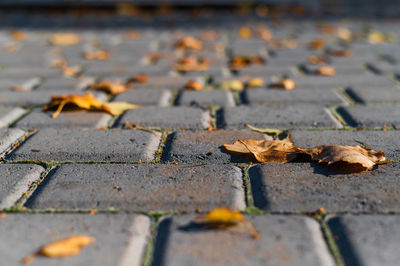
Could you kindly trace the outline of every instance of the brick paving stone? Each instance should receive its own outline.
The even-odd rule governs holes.
[[[308,217],[284,215],[262,215],[246,217],[261,234],[261,238],[256,240],[251,238],[247,228],[241,227],[233,227],[227,230],[216,230],[208,229],[192,222],[195,217],[186,215],[181,217],[175,216],[166,218],[160,223],[157,233],[152,265],[156,266],[163,265],[335,265],[323,239],[318,223]]]
[[[208,210],[219,207],[238,209],[245,209],[244,195],[242,184],[242,174],[239,168],[229,165],[175,165],[113,164],[72,164],[60,166],[46,178],[44,182],[26,203],[27,207],[35,209],[53,208],[60,209],[105,209],[112,207],[125,211],[185,211],[194,212],[197,208]],[[117,184],[121,189],[116,189]]]
[[[134,90],[130,90],[126,92],[120,94],[115,97],[112,101],[124,101],[135,104],[146,105],[152,105],[164,107],[169,105],[169,102],[172,96],[171,92],[169,90],[147,89],[136,89]]]
[[[16,129],[0,129],[0,153],[2,153],[4,152],[11,147],[13,143],[17,142],[19,138],[21,138],[25,133],[23,130],[15,128]]]
[[[6,127],[11,123],[16,120],[23,115],[26,111],[27,110],[17,107],[6,106],[0,105],[0,127]]]
[[[398,176],[400,173],[400,164],[395,164],[383,165],[374,170],[356,174],[338,174],[316,164],[302,163],[291,163],[287,164],[264,164],[255,166],[250,169],[250,177],[255,206],[273,212],[312,212],[322,207],[328,212],[339,212],[364,213],[387,212],[392,211],[396,212],[400,210],[399,198],[400,194],[400,188],[398,180]]]
[[[71,94],[71,90],[45,90],[41,91],[0,91],[0,104],[4,105],[8,105],[28,107],[40,107],[50,102],[51,97],[52,95]],[[107,97],[105,93],[99,92],[92,92],[98,99],[105,101]],[[76,94],[84,94],[86,93],[80,92],[73,92]]]
[[[396,87],[354,87],[346,89],[346,93],[357,102],[363,104],[382,104],[386,103],[391,104],[400,104],[400,88]]]
[[[7,160],[14,161],[28,160],[41,161],[99,161],[122,162],[130,162],[142,160],[144,163],[152,160],[159,145],[160,137],[160,133],[135,130],[121,130],[117,129],[113,130],[79,129],[58,129],[46,128],[40,130],[26,141],[8,156]]]
[[[256,88],[247,90],[242,94],[244,102],[250,104],[288,104],[286,105],[301,104],[301,105],[308,104],[326,106],[338,105],[347,103],[343,99],[338,93],[333,90],[309,89],[296,89],[289,91],[282,90],[276,89]]]
[[[169,135],[167,145],[164,151],[163,157],[163,161],[172,162],[174,161],[179,162],[198,162],[225,163],[234,162],[238,163],[249,162],[245,158],[227,153],[222,146],[224,144],[232,144],[239,139],[256,139],[260,140],[265,139],[273,139],[267,135],[250,131],[240,130],[242,131],[226,130],[216,130],[214,131],[184,132],[176,132]]]
[[[150,226],[149,218],[141,215],[107,214],[98,214],[94,215],[84,214],[9,214],[7,219],[3,221],[0,230],[0,242],[2,262],[6,265],[14,266],[21,265],[21,262],[24,257],[35,252],[42,246],[50,242],[64,238],[74,234],[87,235],[95,238],[95,242],[83,248],[81,252],[75,256],[70,256],[62,259],[58,258],[48,258],[41,256],[35,257],[30,265],[34,266],[43,265],[69,265],[73,266],[96,265],[132,265],[137,266],[141,265],[146,245],[149,238]]]
[[[346,64],[335,66],[335,64],[330,65],[335,68],[335,75],[341,77],[339,76],[348,75],[353,76],[358,75],[362,75],[366,73],[366,70],[364,66],[360,64]],[[321,67],[320,65],[311,65],[307,64],[303,66],[307,73],[313,75],[317,69]]]
[[[360,128],[382,128],[386,126],[390,128],[398,129],[400,126],[400,107],[396,106],[348,106],[346,107],[340,107],[337,111],[344,119],[349,126]]]
[[[218,127],[228,129],[237,129],[246,128],[246,124],[250,124],[257,127],[282,128],[309,128],[313,127],[322,128],[329,128],[342,127],[325,108],[316,106],[290,106],[275,108],[277,107],[251,106],[253,107],[243,106],[238,107],[224,108],[218,115]]]
[[[51,116],[54,111],[44,111],[41,109],[36,109],[31,112],[13,125],[15,127],[26,129],[58,128],[106,128],[112,116],[106,113],[102,112],[79,111],[61,112],[57,118],[52,118]]]
[[[148,76],[148,81],[144,83],[133,83],[131,87],[135,89],[146,88],[150,88],[169,89],[176,89],[183,88],[187,82],[191,79],[191,77],[179,76],[169,76],[165,75],[163,76]]]
[[[128,121],[132,124],[148,127],[157,127],[165,129],[204,129],[209,127],[210,117],[209,112],[200,108],[186,107],[142,107],[144,108],[130,110],[120,117],[116,124],[117,127],[124,127],[125,121]]]
[[[184,91],[180,96],[178,100],[178,105],[182,105],[191,106],[189,105],[198,106],[209,106],[213,105],[231,107],[235,106],[235,102],[232,93],[228,91],[216,90],[207,90],[205,91]]]
[[[340,216],[328,217],[327,222],[339,247],[339,249],[346,265],[363,265],[367,266],[378,265],[396,265],[400,259],[400,255],[397,248],[400,237],[400,215],[344,215]]]
[[[39,90],[69,90],[74,91],[72,90],[77,90],[79,85],[82,81],[82,80],[70,78],[66,78],[61,76],[59,77],[55,77],[44,80],[37,88],[34,89]]]
[[[290,132],[294,143],[297,147],[310,148],[316,146],[329,144],[348,145],[361,145],[385,152],[387,159],[400,160],[400,140],[398,131],[345,131],[341,130],[323,131],[312,131],[294,130]]]
[[[28,186],[34,182],[35,180],[39,179],[41,174],[45,169],[39,165],[29,164],[1,164],[0,167],[0,209],[8,208],[14,205],[17,200],[21,197],[23,192],[26,192],[29,188]]]

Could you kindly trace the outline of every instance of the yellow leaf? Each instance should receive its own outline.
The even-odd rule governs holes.
[[[90,85],[89,88],[91,89],[104,91],[111,94],[116,95],[114,94],[119,94],[128,90],[128,86],[126,84],[122,84],[120,80],[115,81],[115,82],[108,80],[104,80]]]
[[[250,28],[246,27],[241,27],[239,30],[239,34],[241,38],[246,39],[250,39],[252,36],[252,30]]]
[[[254,131],[265,134],[272,136],[278,136],[282,134],[285,130],[276,129],[270,128],[258,128],[253,126],[249,124],[246,124],[246,126]]]
[[[102,104],[102,109],[106,110],[109,113],[113,115],[119,115],[128,110],[132,109],[136,109],[141,107],[141,105],[129,104],[131,103],[123,102],[106,102]]]
[[[79,35],[75,33],[58,33],[52,35],[49,40],[53,45],[63,46],[67,46],[74,45],[80,42],[81,40],[80,35]]]
[[[35,256],[43,256],[53,258],[59,258],[76,255],[80,253],[83,247],[84,247],[95,242],[95,238],[93,237],[82,235],[71,235],[71,236],[52,242],[41,247],[38,251],[33,254],[29,255],[23,259],[23,263],[26,264],[30,263]]]
[[[308,44],[308,45],[310,48],[311,49],[321,49],[325,46],[325,42],[324,39],[320,38],[316,38],[318,39],[315,39]]]
[[[286,90],[292,90],[294,89],[296,85],[294,81],[291,79],[284,79],[280,81],[272,84],[271,83],[269,87],[274,88]]]
[[[203,85],[200,81],[196,80],[190,80],[186,83],[185,88],[187,90],[194,90],[196,91],[203,90]]]
[[[228,80],[221,82],[219,85],[220,88],[227,90],[237,91],[241,91],[245,88],[244,87],[243,83],[239,80]]]
[[[51,102],[47,105],[43,106],[43,109],[46,110],[56,109],[56,112],[52,114],[53,119],[57,117],[66,105],[73,105],[81,109],[88,110],[100,110],[108,112],[112,115],[116,115],[120,114],[126,110],[135,108],[139,108],[140,106],[122,102],[105,103],[97,99],[91,93],[85,94],[87,95],[72,94],[68,96],[64,94],[59,96],[51,96]]]
[[[210,212],[204,216],[196,218],[196,221],[209,222],[211,223],[234,224],[241,221],[245,220],[243,216],[240,212],[240,211],[235,210],[231,210],[224,208],[218,208],[220,209],[215,209]]]
[[[246,82],[246,86],[247,88],[262,87],[264,86],[264,82],[263,79],[259,78],[253,78]]]

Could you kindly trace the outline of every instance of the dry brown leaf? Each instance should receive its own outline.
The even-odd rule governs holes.
[[[296,49],[298,45],[298,40],[294,39],[276,39],[272,38],[268,43],[269,46],[276,49]]]
[[[273,36],[272,31],[267,28],[257,28],[255,31],[255,35],[260,38],[266,41],[267,41],[271,40]]]
[[[203,50],[204,46],[202,41],[196,38],[189,36],[188,36],[179,40],[175,43],[175,47],[178,49],[189,50],[193,50],[198,51]]]
[[[178,60],[178,61],[175,67],[177,71],[185,72],[192,71],[207,71],[209,66],[210,62],[208,59],[201,57],[193,56],[189,56]]]
[[[138,83],[146,83],[148,80],[148,76],[145,74],[139,74],[135,76],[134,76],[130,78],[129,77],[129,82]]]
[[[11,37],[14,41],[18,41],[19,42],[24,41],[26,37],[26,33],[24,31],[20,30],[14,30],[16,31],[11,31],[10,33]]]
[[[52,35],[49,40],[51,43],[51,44],[59,46],[67,46],[74,45],[80,42],[81,40],[80,35],[75,33],[58,33]]]
[[[311,55],[310,57],[309,55],[308,61],[312,64],[327,64],[327,59],[324,57],[317,56],[313,55]]]
[[[245,67],[253,65],[263,65],[265,64],[265,60],[260,56],[234,56],[230,61],[229,66],[231,70],[240,70],[244,68]]]
[[[98,50],[94,51],[86,51],[83,53],[83,57],[88,60],[106,60],[110,59],[111,56],[110,53],[104,50]]]
[[[122,84],[121,80],[112,81],[108,80],[105,80],[89,85],[90,90],[91,89],[104,91],[113,95],[119,94],[128,90],[128,86],[126,84]]]
[[[125,111],[131,109],[139,108],[141,106],[131,104],[124,102],[113,102],[111,103],[107,102],[103,102],[97,99],[91,93],[85,94],[87,95],[72,94],[68,96],[64,94],[57,96],[51,96],[51,102],[47,105],[43,106],[43,110],[49,110],[56,109],[55,113],[53,113],[52,117],[55,118],[57,117],[66,105],[72,105],[85,110],[98,110],[107,112],[112,115],[119,115]]]
[[[317,38],[315,39],[308,44],[309,48],[312,49],[320,49],[324,48],[325,44],[325,43],[324,39],[320,38]]]
[[[329,56],[342,57],[351,58],[353,56],[353,52],[350,50],[335,50],[331,51],[327,52],[327,53]]]
[[[252,36],[252,30],[250,28],[246,27],[241,27],[238,31],[240,37],[244,39],[250,39]]]
[[[81,252],[82,248],[86,246],[95,242],[95,238],[93,237],[82,235],[71,235],[71,236],[52,242],[41,247],[38,251],[33,254],[29,255],[22,260],[23,264],[27,264],[31,262],[33,258],[39,256],[43,256],[53,258],[60,258],[77,255]]]
[[[271,83],[269,87],[274,88],[286,90],[292,90],[294,89],[296,85],[294,81],[291,79],[284,79],[280,81],[272,84]]]
[[[335,68],[331,66],[324,66],[319,68],[315,71],[316,76],[317,75],[326,76],[334,76],[336,73]]]

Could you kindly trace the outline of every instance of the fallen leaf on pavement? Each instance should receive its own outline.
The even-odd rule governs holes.
[[[203,216],[197,217],[195,218],[195,222],[213,228],[222,229],[235,226],[241,225],[245,225],[251,234],[252,238],[257,239],[260,237],[260,233],[256,230],[252,224],[244,218],[240,211],[223,208],[215,209]]]
[[[31,262],[35,257],[39,256],[43,256],[53,258],[60,258],[77,255],[81,252],[82,248],[86,246],[95,242],[95,238],[93,237],[82,235],[73,235],[50,243],[43,246],[36,252],[27,256],[22,260],[23,264],[27,264]]]
[[[141,106],[131,104],[124,102],[103,102],[97,99],[91,93],[85,94],[87,95],[72,94],[68,96],[64,94],[57,96],[51,96],[51,102],[47,105],[43,106],[43,109],[46,110],[57,109],[52,115],[53,119],[57,117],[66,105],[72,105],[85,110],[101,110],[106,112],[112,115],[118,115],[122,113],[127,110],[132,109],[138,108]]]
[[[246,124],[247,127],[254,131],[265,134],[275,137],[281,135],[281,134],[286,131],[284,130],[269,128],[258,128],[253,126],[249,124]]]
[[[327,76],[334,76],[336,73],[336,71],[334,67],[330,66],[325,66],[318,68],[315,72],[316,75]]]
[[[208,59],[206,58],[195,56],[189,56],[178,60],[178,61],[175,67],[177,71],[185,72],[192,71],[207,71],[210,63]]]
[[[110,53],[104,50],[97,50],[95,51],[86,51],[83,53],[83,57],[88,60],[107,60],[111,58]]]
[[[80,42],[81,40],[80,35],[79,35],[75,33],[58,33],[52,35],[49,40],[51,44],[59,46],[67,46],[74,45]]]
[[[314,161],[330,166],[333,169],[345,173],[356,173],[372,169],[376,165],[385,160],[385,154],[381,151],[376,151],[370,148],[362,146],[334,145],[323,145],[310,148],[299,148],[294,145],[289,134],[284,140],[239,140],[232,144],[225,144],[224,147],[230,153],[254,158],[257,162],[266,163],[285,163],[294,161],[298,158],[309,162]]]
[[[198,91],[203,89],[203,85],[201,81],[197,80],[190,80],[186,83],[185,88],[187,90],[193,90]]]
[[[188,36],[179,40],[175,43],[175,47],[178,49],[189,50],[194,50],[198,51],[202,50],[204,46],[202,41],[196,38],[189,36]]]
[[[133,76],[130,78],[129,79],[130,82],[137,83],[146,83],[148,80],[148,76],[145,74],[139,74],[135,76]]]
[[[353,56],[353,52],[350,50],[331,50],[333,51],[329,51],[326,53],[330,56],[341,57],[351,58]]]
[[[104,91],[113,95],[119,94],[128,90],[128,86],[126,86],[130,84],[122,84],[121,80],[112,81],[108,80],[105,80],[89,85],[89,88],[95,90],[99,90]]]
[[[250,28],[246,27],[241,27],[238,32],[240,37],[244,39],[250,39],[252,36],[252,30]]]
[[[324,39],[320,38],[316,38],[318,39],[315,39],[308,44],[309,48],[312,49],[320,49],[324,48],[325,44],[325,43]]]
[[[246,67],[253,65],[263,65],[265,64],[265,60],[260,56],[234,56],[230,61],[229,66],[231,70],[240,70]]]
[[[327,59],[324,57],[312,55],[308,58],[309,63],[314,64],[327,64]]]
[[[263,79],[259,78],[253,78],[247,81],[246,82],[246,88],[264,87],[263,86],[265,85]]]
[[[18,41],[19,42],[24,41],[26,37],[26,33],[24,31],[18,30],[14,30],[16,31],[11,31],[10,33],[11,37],[14,41]]]
[[[274,88],[286,90],[292,90],[294,89],[296,85],[294,81],[291,79],[284,79],[280,81],[275,83],[270,84],[269,87]]]

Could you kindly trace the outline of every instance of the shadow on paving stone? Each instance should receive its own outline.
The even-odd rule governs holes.
[[[338,244],[340,252],[345,263],[345,265],[359,266],[363,265],[358,257],[354,248],[351,242],[347,236],[346,228],[341,222],[341,221],[340,217],[334,217],[328,221],[328,224],[333,235],[333,236],[337,242],[338,240],[340,244],[339,246]]]
[[[166,218],[161,221],[157,229],[157,231],[154,248],[153,260],[151,266],[160,266],[165,265],[165,256],[167,248],[167,246],[171,231],[172,219],[173,218]]]

